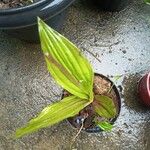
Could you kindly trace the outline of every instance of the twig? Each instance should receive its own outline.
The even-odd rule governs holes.
[[[84,118],[81,120],[82,122],[81,126],[79,130],[75,136],[72,140],[72,142],[70,146],[70,150],[72,149],[72,145],[73,145],[77,137],[78,137],[82,130],[84,126],[84,121],[85,119]]]
[[[84,50],[86,51],[90,54],[96,59],[97,59],[97,62],[98,60],[101,64],[101,60],[96,57],[95,54],[94,54],[90,51],[86,49]]]

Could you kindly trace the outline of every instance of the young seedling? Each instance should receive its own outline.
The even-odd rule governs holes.
[[[91,104],[93,106],[95,113],[104,119],[101,121],[94,121],[98,126],[104,130],[108,130],[112,129],[112,125],[110,124],[109,120],[117,115],[117,111],[114,102],[110,97],[103,95],[96,95],[93,91],[93,85],[94,73],[92,68],[90,64],[86,58],[81,55],[80,50],[76,46],[63,36],[56,31],[51,28],[46,24],[38,17],[39,37],[40,35],[41,47],[44,55],[48,70],[51,74],[51,75],[57,82],[62,87],[72,95],[64,98],[58,102],[50,105],[43,109],[41,113],[35,118],[28,122],[27,125],[21,128],[16,130],[16,138],[18,138],[25,135],[46,127],[51,126],[63,120],[74,116],[78,114],[82,110]],[[82,125],[79,131],[80,132],[83,127],[83,121]]]

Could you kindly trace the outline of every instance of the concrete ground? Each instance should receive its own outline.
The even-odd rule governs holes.
[[[112,132],[106,133],[89,134],[85,133],[80,134],[73,146],[74,150],[150,150],[150,110],[141,105],[137,96],[136,87],[137,89],[137,82],[142,75],[150,70],[150,6],[143,5],[142,0],[133,0],[126,9],[118,13],[103,12],[90,6],[86,6],[80,2],[76,2],[69,10],[68,17],[63,29],[62,33],[83,50],[83,52],[91,62],[96,72],[109,76],[122,75],[122,78],[116,83],[120,91],[122,99],[122,104],[121,113]],[[2,33],[0,35],[0,150],[68,150],[71,140],[77,132],[65,121],[52,127],[40,130],[41,131],[14,141],[11,137],[12,133],[19,127],[23,125],[45,107],[52,102],[60,99],[62,89],[53,81],[46,68],[42,54],[40,50],[40,46],[35,44],[30,44],[13,39]]]

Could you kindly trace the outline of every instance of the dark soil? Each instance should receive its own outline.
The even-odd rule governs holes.
[[[39,1],[37,0],[0,0],[0,9],[6,9],[20,7],[25,6],[31,4],[36,1]]]
[[[94,118],[99,119],[97,120],[101,121],[105,118],[103,118],[97,115],[93,108],[93,104],[91,104],[79,112],[79,114],[73,117],[68,119],[69,122],[76,128],[80,128],[82,124],[82,119],[85,118],[83,128],[86,129],[90,129],[95,127],[96,126],[93,122]],[[112,98],[116,106],[117,110],[117,115],[116,117],[111,119],[110,122],[111,123],[113,123],[117,116],[118,116],[119,112],[119,97],[116,93],[114,88],[108,93],[112,85],[113,84],[104,77],[98,76],[96,75],[94,78],[94,88],[93,90],[95,94],[104,95],[109,97]],[[70,95],[69,93],[65,91],[64,94],[65,97]]]

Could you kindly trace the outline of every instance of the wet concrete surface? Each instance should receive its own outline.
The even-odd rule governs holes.
[[[82,2],[77,2],[70,8],[67,20],[62,31],[62,33],[77,45],[88,58],[93,66],[94,71],[109,76],[113,81],[113,76],[122,75],[122,77],[116,84],[121,93],[122,103],[121,113],[112,132],[91,134],[83,133],[80,134],[73,146],[74,150],[143,150],[150,150],[150,109],[144,107],[140,102],[137,95],[137,83],[141,76],[150,70],[150,7],[143,4],[142,0],[133,0],[126,9],[118,13],[103,12],[90,6],[85,6]],[[23,125],[46,106],[55,101],[60,100],[62,89],[56,84],[47,71],[46,68],[39,44],[29,44],[9,37],[2,32],[0,35],[0,150],[68,150],[71,140],[77,132],[65,121],[52,127],[40,130],[39,132],[27,136],[20,139],[14,140],[11,137],[12,133],[19,127]]]

